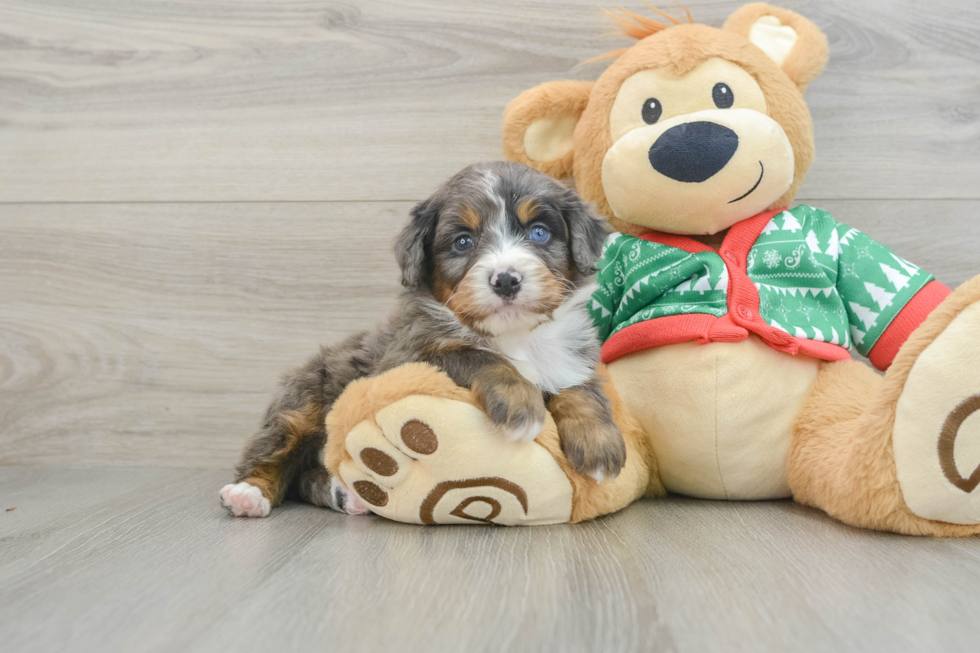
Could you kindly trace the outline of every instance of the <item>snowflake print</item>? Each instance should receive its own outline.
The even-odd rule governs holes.
[[[874,257],[870,251],[870,247],[866,246],[863,246],[857,249],[857,257],[859,260],[865,258],[874,260]]]
[[[856,265],[851,263],[843,263],[840,267],[844,278],[849,277],[860,278],[856,270]]]
[[[774,249],[770,249],[765,252],[763,256],[763,261],[767,268],[772,269],[776,268],[781,262],[781,257],[778,251]]]
[[[807,324],[810,322],[812,313],[815,311],[815,307],[805,303],[797,306],[797,312],[803,315],[804,320]]]

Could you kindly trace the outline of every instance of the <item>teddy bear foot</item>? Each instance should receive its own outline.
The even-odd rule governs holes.
[[[896,408],[893,442],[897,476],[905,503],[914,514],[927,519],[957,524],[980,524],[980,345],[980,302],[965,308],[919,356],[912,367]]]
[[[346,455],[339,465],[340,478],[377,515],[402,522],[428,524],[494,524],[503,525],[564,523],[571,519],[572,489],[570,481],[551,455],[537,443],[509,442],[499,434],[482,411],[465,402],[423,395],[410,395],[381,409],[372,418],[359,422],[347,435],[344,442]]]

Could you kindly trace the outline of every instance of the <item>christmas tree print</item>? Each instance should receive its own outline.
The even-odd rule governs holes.
[[[864,326],[866,330],[870,330],[875,325],[880,314],[872,311],[868,308],[860,305],[854,302],[850,302],[849,306],[854,313]]]
[[[816,254],[821,254],[822,252],[819,245],[819,240],[814,231],[810,230],[807,235],[806,242],[811,251]]]
[[[771,218],[745,253],[750,286],[758,293],[759,312],[765,324],[802,340],[827,343],[846,348],[853,342],[859,353],[867,355],[898,314],[933,277],[859,231],[837,223],[829,213],[801,205]],[[729,267],[715,251],[691,251],[616,233],[606,241],[597,276],[598,287],[588,308],[603,340],[641,322],[690,313],[723,316],[729,311]]]
[[[787,231],[794,232],[802,230],[802,226],[794,215],[789,212],[784,212],[780,215],[784,216],[784,220],[782,230]]]
[[[865,282],[864,285],[869,294],[882,310],[891,305],[896,293],[889,293],[883,288],[869,282]]]
[[[719,281],[715,286],[715,290],[722,291],[727,293],[729,281],[729,275],[728,270],[726,265],[722,270]]]
[[[910,275],[915,275],[921,269],[893,253],[891,253],[892,258]]]
[[[841,250],[839,237],[836,229],[831,229],[830,234],[829,243],[825,254],[830,255],[835,261],[838,260]]]
[[[839,243],[841,246],[850,244],[850,240],[856,236],[861,233],[857,229],[849,228],[840,238]]]
[[[903,274],[896,269],[884,263],[880,263],[880,267],[896,291],[901,290],[908,286],[910,277]]]
[[[864,339],[867,333],[860,331],[855,325],[851,325],[850,329],[853,340],[856,345],[860,346],[864,344]]]
[[[704,275],[699,278],[692,288],[695,291],[699,291],[703,295],[705,291],[711,291],[713,289],[710,283],[710,272],[706,265]]]

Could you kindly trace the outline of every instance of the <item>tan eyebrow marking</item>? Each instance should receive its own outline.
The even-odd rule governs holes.
[[[517,216],[521,223],[526,224],[535,218],[537,214],[539,206],[537,201],[534,197],[523,200],[517,210]]]
[[[460,219],[464,225],[473,230],[478,230],[481,224],[481,218],[478,212],[470,206],[465,205],[460,212]]]

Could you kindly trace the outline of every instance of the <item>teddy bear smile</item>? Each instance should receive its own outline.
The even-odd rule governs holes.
[[[760,169],[760,175],[758,179],[751,189],[742,195],[728,202],[730,204],[737,202],[747,197],[753,193],[760,185],[762,180],[765,173],[764,166],[761,160],[759,161]]]

